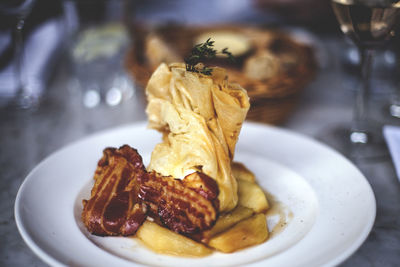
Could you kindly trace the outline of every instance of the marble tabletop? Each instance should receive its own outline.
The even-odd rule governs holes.
[[[19,234],[14,220],[14,203],[17,191],[25,176],[41,161],[53,152],[71,142],[97,131],[146,119],[142,90],[138,89],[131,99],[117,106],[111,107],[104,104],[91,109],[85,108],[82,104],[80,92],[69,88],[70,73],[64,64],[60,64],[41,104],[37,110],[23,110],[3,109],[0,113],[0,266],[46,266],[26,245]],[[309,136],[335,146],[329,132],[336,127],[346,125],[350,122],[352,115],[354,81],[346,76],[338,56],[338,47],[344,47],[344,43],[336,38],[322,37],[318,48],[320,68],[315,80],[305,89],[294,112],[286,122],[280,126]],[[359,167],[370,183],[376,196],[377,206],[377,216],[373,229],[365,243],[340,266],[400,266],[400,186],[390,156],[386,156],[373,160],[352,161]],[[375,93],[372,115],[383,124],[400,125],[400,119],[389,118],[386,111],[389,92]]]

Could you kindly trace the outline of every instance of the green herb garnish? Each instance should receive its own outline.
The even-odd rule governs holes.
[[[235,59],[231,52],[228,51],[228,48],[224,48],[222,51],[222,53],[227,55],[229,60],[232,62],[235,62]]]
[[[204,62],[205,60],[209,60],[215,58],[218,52],[213,48],[215,42],[210,40],[212,39],[208,37],[207,42],[195,45],[191,51],[190,55],[184,59],[186,66],[186,70],[192,72],[201,73],[205,75],[211,75],[213,70],[213,69],[204,65],[200,66],[199,62],[200,63]],[[234,62],[234,58],[231,52],[228,51],[228,48],[224,48],[220,53],[227,55],[230,60]]]

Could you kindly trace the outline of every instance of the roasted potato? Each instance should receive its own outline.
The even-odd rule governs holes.
[[[269,236],[265,214],[257,214],[249,218],[240,222],[228,230],[210,239],[208,245],[214,248],[219,251],[226,253],[232,252],[254,245],[259,244],[265,241]]]
[[[239,162],[232,162],[232,163],[231,167],[233,176],[237,179],[244,180],[255,183],[255,175],[243,164]]]
[[[238,195],[239,199],[238,204],[244,207],[245,207],[249,208],[253,210],[257,213],[264,212],[269,208],[269,204],[263,191],[260,186],[259,186],[255,183],[244,180],[242,180],[238,179]]]
[[[139,229],[136,234],[139,239],[147,246],[154,251],[162,254],[166,254],[178,256],[189,257],[201,257],[209,254],[213,251],[204,245],[182,235],[176,233],[153,222],[149,221],[145,221]]]
[[[233,211],[224,214],[219,217],[215,225],[210,230],[206,231],[203,232],[202,241],[203,242],[207,243],[208,240],[212,237],[218,234],[227,230],[234,225],[239,222],[243,220],[248,218],[254,214],[253,210],[239,205]]]

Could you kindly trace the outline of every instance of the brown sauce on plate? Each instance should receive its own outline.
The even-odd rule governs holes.
[[[276,236],[284,230],[287,226],[293,217],[293,214],[285,204],[277,200],[271,193],[267,192],[265,192],[267,198],[269,203],[270,207],[266,213],[267,219],[271,217],[275,216],[279,217],[279,219],[275,225],[270,229],[269,230],[270,235],[270,239]]]

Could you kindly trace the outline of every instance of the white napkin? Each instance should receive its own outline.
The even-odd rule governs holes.
[[[400,180],[400,127],[388,125],[383,126],[383,133],[386,141],[388,145],[389,149],[399,180]]]

